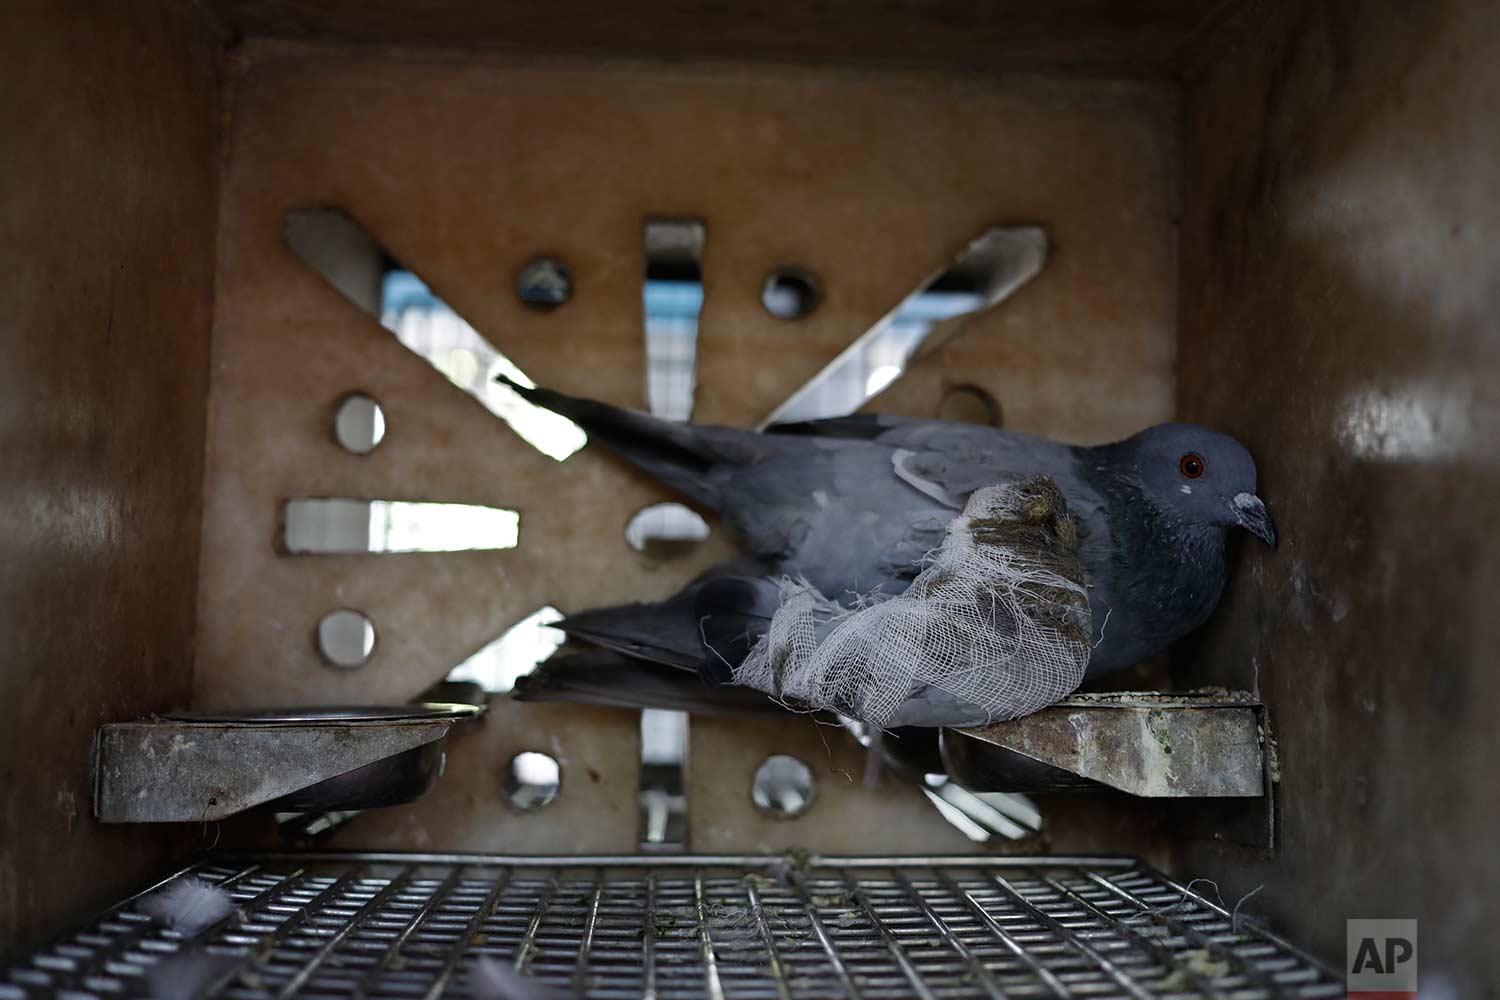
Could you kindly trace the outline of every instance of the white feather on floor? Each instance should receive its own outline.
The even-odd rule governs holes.
[[[191,936],[223,919],[234,910],[233,901],[226,891],[192,876],[184,876],[147,897],[141,904],[141,910],[157,921],[187,936]]]

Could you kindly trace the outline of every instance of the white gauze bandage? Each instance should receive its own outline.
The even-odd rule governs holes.
[[[733,674],[735,683],[760,689],[793,706],[836,711],[880,728],[889,724],[904,703],[932,689],[947,696],[944,700],[975,707],[969,716],[999,721],[1025,715],[1063,698],[1080,684],[1089,659],[1091,622],[1077,535],[1061,492],[1047,476],[980,489],[971,495],[961,515],[950,522],[939,550],[902,595],[846,609],[802,580],[783,580],[782,601],[765,635]]]

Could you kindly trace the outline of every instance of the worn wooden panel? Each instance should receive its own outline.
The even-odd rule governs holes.
[[[187,704],[190,697],[218,157],[215,36],[192,4],[134,2],[108,5],[63,3],[10,5],[0,17],[0,131],[5,145],[0,254],[5,319],[0,341],[0,742],[0,961],[138,885],[199,832],[102,828],[91,820],[89,749],[95,726]]]
[[[269,43],[247,47],[234,84],[232,146],[225,178],[208,461],[197,702],[206,706],[406,699],[541,603],[568,609],[665,595],[732,548],[720,539],[688,559],[659,563],[626,548],[621,531],[632,512],[665,494],[593,447],[560,464],[539,455],[307,271],[279,242],[283,213],[304,204],[345,207],[538,382],[632,406],[643,403],[641,224],[648,214],[696,215],[708,223],[697,417],[748,426],[771,409],[987,223],[1041,221],[1052,231],[1057,253],[1043,278],[933,357],[877,405],[904,412],[931,414],[945,382],[980,382],[1002,401],[1010,426],[1091,442],[1121,436],[1171,414],[1174,354],[1175,97],[1157,86],[1064,79],[981,84],[928,75],[871,77],[827,71],[572,66]],[[465,501],[519,508],[522,541],[512,552],[431,556],[284,558],[273,551],[279,499],[299,494]],[[317,616],[340,604],[368,611],[381,636],[371,664],[351,673],[321,666],[310,639]],[[358,387],[385,404],[389,436],[370,457],[343,454],[325,432],[331,403]],[[562,255],[574,270],[575,300],[550,314],[523,309],[509,291],[515,268],[541,250]],[[758,304],[762,276],[776,264],[802,264],[821,275],[825,302],[810,319],[775,321]],[[548,724],[596,726],[623,757],[637,752],[635,722],[628,716],[549,709]],[[402,836],[438,847],[478,837],[436,806],[416,806]],[[453,749],[447,781],[489,796],[492,762],[472,740]]]
[[[707,852],[734,851],[773,852],[800,848],[820,852],[903,854],[1022,853],[1033,852],[1134,854],[1165,868],[1173,859],[1173,842],[1160,825],[1158,814],[1142,801],[1118,797],[1060,794],[1034,796],[1043,817],[1043,831],[1016,842],[999,836],[980,846],[943,820],[914,783],[885,772],[874,790],[865,785],[866,753],[841,730],[803,715],[777,727],[750,720],[711,718],[694,720],[686,772],[690,850]],[[815,783],[815,797],[803,815],[791,820],[770,816],[755,805],[751,796],[756,768],[771,754],[788,754],[808,764]]]
[[[331,838],[327,846],[342,849],[469,851],[493,853],[542,854],[635,853],[639,844],[639,746],[637,713],[618,710],[514,702],[508,699],[492,699],[489,711],[480,722],[460,724],[450,734],[444,778],[425,797],[408,805],[369,811]],[[561,779],[556,800],[541,809],[519,810],[505,796],[505,780],[512,757],[526,751],[545,753],[560,763]]]
[[[772,727],[759,720],[710,718],[693,720],[686,772],[690,850],[702,852],[775,852],[797,848],[829,853],[847,852],[966,853],[976,849],[975,844],[941,819],[916,786],[893,776],[885,776],[876,791],[865,786],[866,753],[840,729],[803,716]],[[771,754],[791,755],[808,765],[814,779],[815,797],[805,813],[794,819],[777,818],[760,811],[751,798],[756,769]]]
[[[1196,679],[1260,688],[1281,746],[1281,848],[1270,861],[1247,861],[1207,849],[1191,856],[1191,871],[1216,877],[1228,900],[1264,885],[1252,902],[1335,962],[1343,956],[1346,917],[1418,917],[1423,995],[1479,996],[1500,979],[1500,962],[1491,943],[1500,860],[1494,849],[1500,790],[1488,771],[1500,750],[1497,738],[1500,542],[1491,522],[1500,485],[1500,253],[1500,132],[1490,126],[1500,108],[1500,9],[1491,3],[1444,0],[1422,5],[1387,2],[1276,5],[1256,33],[1222,56],[1188,104],[1184,198],[1181,397],[1183,416],[1221,425],[1251,445],[1283,540],[1275,553],[1249,545],[1219,614],[1180,665]]]
[[[729,58],[938,67],[966,72],[999,73],[1018,69],[1167,76],[1177,71],[1179,51],[1241,5],[1241,0],[1205,4],[1202,0],[992,0],[961,5],[944,0],[818,0],[760,0],[754,3],[674,2],[630,0],[608,4],[527,0],[365,0],[213,0],[211,5],[239,30],[250,35],[308,36],[337,41],[574,54],[594,57]]]

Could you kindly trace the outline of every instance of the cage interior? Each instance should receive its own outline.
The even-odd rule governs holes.
[[[13,319],[2,372],[8,530],[0,734],[6,816],[0,847],[0,955],[20,964],[0,993],[133,990],[154,956],[259,948],[254,981],[216,967],[201,989],[247,996],[312,988],[407,996],[473,989],[479,955],[600,996],[1328,995],[1350,917],[1418,918],[1425,980],[1460,996],[1491,981],[1496,784],[1483,776],[1493,737],[1496,543],[1482,521],[1498,485],[1495,334],[1496,11],[1484,3],[1129,2],[689,5],[138,0],[105,8],[57,1],[5,15],[6,271]],[[662,598],[736,550],[726,526],[655,481],[496,394],[496,374],[677,419],[750,428],[799,404],[982,423],[1082,444],[1106,443],[1168,419],[1207,424],[1246,443],[1281,536],[1274,550],[1243,540],[1222,604],[1202,630],[1101,686],[1144,692],[1211,690],[1197,701],[1070,706],[1108,726],[1180,726],[1178,769],[1144,794],[1171,742],[1137,738],[1107,762],[1026,743],[1027,758],[1085,776],[1091,793],[1049,791],[1048,778],[976,806],[960,787],[871,768],[872,750],[811,716],[741,718],[515,700],[502,692],[560,642],[545,623],[589,607]],[[166,933],[111,905],[208,849],[194,872],[229,889],[253,926]],[[203,714],[413,703],[443,681],[488,687],[483,720],[345,720],[337,731],[279,717],[250,732]],[[271,798],[397,759],[416,800],[369,810]],[[1044,238],[1046,259],[1003,288],[974,281],[966,254],[993,228]],[[918,358],[883,354],[908,322],[919,334],[976,288],[993,298]],[[981,774],[1021,744],[944,735],[944,766]],[[150,746],[195,762],[171,781],[183,801],[135,791],[164,772]],[[835,382],[817,378],[863,331],[888,335]],[[1199,774],[1230,781],[1231,760],[1259,792],[1181,791]],[[208,762],[181,748],[212,729],[245,741]],[[684,912],[663,934],[651,920],[664,906]]]

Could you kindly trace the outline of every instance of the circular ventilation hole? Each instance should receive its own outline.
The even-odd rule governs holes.
[[[815,278],[808,272],[792,267],[782,267],[774,270],[768,275],[762,288],[761,301],[769,313],[782,320],[792,320],[804,317],[812,313],[819,303],[820,295]]]
[[[963,384],[947,387],[938,405],[937,416],[941,419],[951,421],[997,427],[1001,426],[1002,416],[1000,405],[992,394],[976,385]]]
[[[542,808],[554,801],[560,788],[561,772],[559,761],[547,754],[531,751],[523,751],[513,756],[508,765],[506,775],[506,794],[515,807],[522,810],[533,810]]]
[[[811,804],[815,796],[815,785],[812,772],[804,762],[793,756],[779,754],[768,757],[756,771],[752,791],[752,799],[757,807],[767,814],[780,819],[790,819],[802,815]]]
[[[635,550],[660,559],[674,558],[688,553],[711,535],[709,525],[698,513],[680,503],[664,502],[647,506],[635,514],[628,523],[625,530],[626,542]]]
[[[348,669],[361,667],[369,660],[375,646],[376,636],[373,624],[367,616],[353,609],[338,609],[328,613],[318,623],[316,634],[317,647],[324,660],[333,666]]]
[[[349,452],[362,455],[371,452],[383,439],[386,428],[383,410],[375,399],[362,393],[351,393],[341,398],[335,405],[333,417],[333,431],[336,441]]]
[[[524,305],[542,310],[551,309],[566,303],[571,298],[572,288],[571,275],[566,265],[555,258],[542,256],[531,259],[521,267],[516,279],[516,292],[519,299]]]

